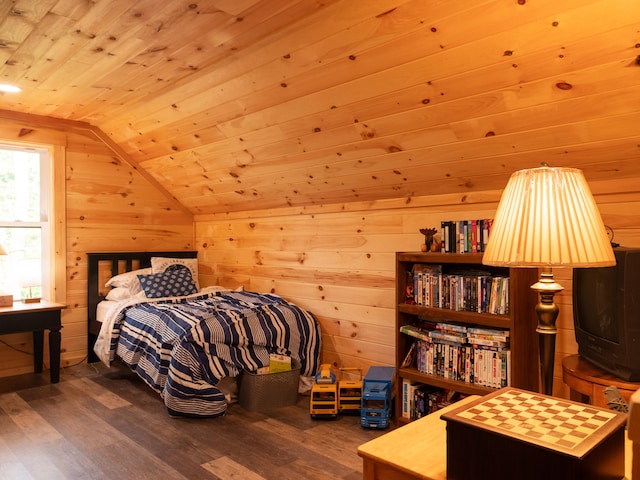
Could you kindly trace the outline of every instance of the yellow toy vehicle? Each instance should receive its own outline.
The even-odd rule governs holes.
[[[332,372],[330,364],[322,364],[319,371],[316,375],[314,385],[312,386],[310,402],[310,414],[312,418],[325,417],[335,417],[338,413],[338,392],[335,374]]]
[[[337,381],[330,364],[322,364],[319,371],[316,375],[314,385],[312,386],[310,404],[310,415],[314,418],[331,418],[336,417],[338,413],[345,414],[360,414],[362,394],[362,370],[359,368],[341,368],[340,371],[360,371],[360,377],[358,380],[342,379]]]
[[[338,409],[340,414],[360,414],[362,391],[362,369],[358,368],[341,368],[340,371],[358,371],[361,377],[357,380],[340,379],[338,383]]]

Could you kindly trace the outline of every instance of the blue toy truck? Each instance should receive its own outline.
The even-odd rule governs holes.
[[[395,368],[383,366],[371,366],[364,378],[363,385],[361,408],[361,426],[365,428],[373,428],[384,429],[388,427],[390,423],[390,419],[392,415],[395,377]]]

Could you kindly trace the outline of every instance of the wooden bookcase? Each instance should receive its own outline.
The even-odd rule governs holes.
[[[436,321],[444,321],[506,329],[510,330],[511,368],[511,386],[527,390],[538,391],[539,378],[538,345],[536,329],[537,321],[535,306],[538,301],[536,292],[529,287],[538,280],[538,270],[534,268],[507,268],[482,265],[482,254],[462,253],[441,253],[397,252],[396,257],[396,385],[396,419],[400,422],[409,421],[402,417],[402,382],[406,379],[466,394],[484,395],[496,390],[492,388],[422,373],[415,366],[400,368],[415,338],[400,332],[400,326],[417,323],[418,317]],[[494,275],[510,276],[509,315],[504,315],[431,308],[421,305],[406,303],[406,292],[407,272],[411,272],[415,264],[441,265],[444,272],[467,267],[487,271]]]

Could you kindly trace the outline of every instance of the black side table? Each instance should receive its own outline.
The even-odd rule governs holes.
[[[29,303],[15,302],[11,307],[0,307],[0,335],[32,331],[34,344],[34,370],[37,374],[43,371],[44,329],[49,330],[50,376],[52,384],[59,382],[61,330],[61,310],[67,306],[43,300],[37,303]]]

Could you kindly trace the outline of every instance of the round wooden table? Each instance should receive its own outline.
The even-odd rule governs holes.
[[[640,389],[640,382],[629,382],[616,377],[602,370],[598,367],[583,359],[576,354],[564,358],[562,362],[563,380],[570,388],[570,399],[576,401],[587,403],[600,407],[608,408],[607,401],[604,391],[607,387],[612,386],[617,387],[623,397],[629,402],[629,398],[636,390]]]

